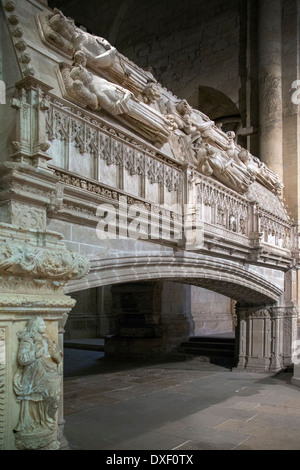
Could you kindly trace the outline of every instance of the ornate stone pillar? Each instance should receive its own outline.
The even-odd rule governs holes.
[[[80,255],[68,251],[59,233],[47,230],[47,214],[57,190],[57,179],[47,165],[49,158],[47,154],[46,127],[44,112],[47,108],[46,94],[49,88],[31,77],[17,84],[15,99],[11,101],[16,113],[15,135],[12,143],[13,153],[8,161],[0,166],[0,371],[0,450],[58,449],[65,447],[63,432],[63,407],[62,403],[63,389],[63,327],[68,313],[76,302],[64,293],[64,286],[69,280],[79,278],[88,273],[89,262]]]
[[[70,279],[83,276],[88,270],[88,264],[85,259],[76,254],[67,251],[59,234],[0,223],[0,272],[1,282],[0,305],[0,348],[1,352],[0,367],[0,444],[2,450],[26,449],[59,449],[59,427],[62,423],[58,412],[62,398],[63,357],[60,325],[75,302],[63,292],[64,285]]]
[[[259,64],[258,76],[259,78],[259,102],[260,110],[259,114],[260,122],[260,159],[272,170],[277,173],[281,181],[283,180],[283,150],[282,107],[282,76],[281,53],[281,0],[259,0],[259,8],[258,42]]]
[[[260,306],[246,307],[237,305],[236,309],[238,325],[237,326],[237,333],[239,342],[238,361],[238,369],[242,369],[265,372],[270,371],[278,371],[292,364],[292,345],[296,330],[297,314],[296,310],[292,305],[283,307],[275,306]]]

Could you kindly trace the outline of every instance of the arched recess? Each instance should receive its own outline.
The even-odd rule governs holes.
[[[218,293],[238,303],[235,313],[235,362],[243,369],[248,366],[258,370],[279,370],[283,363],[283,352],[288,342],[283,341],[282,331],[293,327],[294,317],[291,311],[283,318],[284,304],[282,303],[284,286],[268,281],[263,270],[255,272],[252,268],[229,260],[186,252],[167,252],[123,253],[92,260],[90,274],[83,280],[69,282],[65,290],[67,294],[100,286],[146,283],[160,288],[157,305],[163,306],[152,311],[157,321],[148,322],[145,316],[141,324],[133,325],[126,322],[120,326],[126,330],[125,336],[119,333],[105,337],[105,354],[114,357],[162,357],[173,352],[194,334],[191,313],[188,307],[188,284]],[[143,332],[143,338],[137,334],[136,327]],[[282,276],[281,283],[285,282]],[[117,314],[117,323],[120,318]],[[287,361],[291,359],[287,356]]]
[[[230,131],[234,131],[237,136],[242,126],[242,121],[240,113],[234,102],[225,94],[213,88],[205,86],[201,86],[189,97],[188,101],[190,105],[197,108],[212,120],[225,132]]]

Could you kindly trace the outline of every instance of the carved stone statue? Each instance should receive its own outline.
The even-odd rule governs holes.
[[[186,100],[175,101],[170,100],[166,103],[167,117],[168,119],[174,121],[176,128],[182,131],[184,135],[180,137],[185,151],[187,153],[189,161],[197,165],[198,157],[197,155],[199,146],[203,140],[226,150],[229,144],[229,141],[227,136],[214,125],[216,124],[201,112],[190,107]]]
[[[192,109],[189,105],[186,100],[181,100],[177,102],[170,100],[166,104],[167,110],[176,123],[178,128],[182,130],[187,134],[191,136],[193,140],[201,135],[201,131],[202,132],[211,128],[214,123],[208,119],[205,121],[196,120],[192,114]]]
[[[84,52],[77,51],[74,56],[74,61],[73,66],[70,72],[70,77],[73,81],[73,87],[76,95],[81,95],[83,99],[89,96],[94,97],[94,106],[92,103],[92,108],[96,110],[104,109],[111,114],[116,115],[128,112],[129,110],[126,104],[129,99],[133,97],[132,93],[120,86],[107,81],[107,80],[89,73],[86,67],[86,57]]]
[[[213,176],[215,177],[224,184],[229,187],[240,193],[244,193],[247,192],[250,186],[255,180],[254,176],[245,168],[243,168],[236,163],[233,158],[228,157],[226,153],[218,150],[207,143],[202,143],[202,153],[199,152],[199,171],[207,176]]]
[[[90,34],[82,30],[77,30],[76,35],[73,36],[73,43],[75,51],[80,51],[84,52],[89,67],[100,72],[105,68],[111,67],[113,63],[116,59],[116,48],[112,46],[108,41],[104,39]]]
[[[20,410],[19,421],[14,430],[16,434],[16,447],[22,449],[51,448],[56,445],[56,432],[57,428],[56,417],[56,413],[59,405],[60,395],[60,386],[62,370],[62,355],[56,344],[49,339],[45,333],[45,323],[41,317],[34,317],[28,321],[26,329],[18,334],[19,340],[18,360],[19,366],[14,378],[13,383],[14,391],[20,404]]]
[[[40,32],[44,40],[52,45],[52,47],[57,48],[69,55],[73,55],[74,51],[73,39],[76,32],[76,27],[73,20],[68,19],[63,15],[61,11],[55,8],[52,14],[48,15],[42,14],[39,15]]]
[[[59,49],[72,58],[75,52],[80,51],[85,53],[88,67],[97,74],[99,74],[108,80],[124,86],[137,97],[141,97],[149,91],[146,88],[151,81],[157,83],[151,72],[143,70],[138,67],[121,54],[105,39],[89,33],[80,28],[76,27],[73,20],[66,18],[58,9],[54,9],[52,14],[41,12],[37,17],[41,38],[45,43],[55,49]]]
[[[143,91],[142,96],[144,103],[148,104],[152,104],[156,102],[160,97],[161,95],[160,90],[158,86],[154,81],[149,80],[149,82],[145,87]]]
[[[279,180],[278,175],[273,172],[262,162],[256,157],[254,157],[247,149],[240,148],[238,153],[239,161],[247,170],[252,172],[258,182],[278,195],[282,193],[283,186],[282,182]]]
[[[60,68],[68,95],[78,102],[83,106],[86,106],[95,111],[102,109],[120,119],[126,124],[134,129],[159,147],[168,141],[170,134],[170,123],[157,111],[146,104],[140,101],[127,89],[89,72],[86,67],[86,58],[85,53],[81,51],[77,51],[74,55],[74,61],[71,67],[67,64],[61,63]]]
[[[89,33],[82,28],[76,27],[73,20],[65,17],[59,10],[55,9],[52,13],[42,12],[36,15],[41,38],[46,44],[74,61],[72,66],[63,62],[60,67],[68,98],[72,98],[77,103],[94,111],[104,110],[159,147],[168,142],[177,150],[182,160],[197,167],[200,160],[204,174],[222,175],[221,181],[243,192],[254,176],[263,185],[277,194],[281,193],[282,185],[276,174],[250,157],[236,144],[234,132],[225,133],[212,121],[200,111],[190,107],[186,100],[167,99],[161,98],[162,88],[155,79],[151,71],[142,70],[117,51],[107,40]],[[208,143],[215,149],[213,158],[202,160],[203,143]],[[230,168],[231,177],[224,171],[220,172],[221,164],[226,160],[226,168]],[[162,114],[157,110],[159,105],[163,108]],[[237,183],[240,177],[244,181]]]

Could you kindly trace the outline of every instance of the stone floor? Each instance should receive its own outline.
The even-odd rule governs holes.
[[[101,351],[65,348],[64,408],[65,414],[65,434],[71,450],[157,450],[189,451],[206,450],[300,450],[300,388],[291,384],[292,372],[284,372],[274,375],[241,372],[197,358],[187,361],[146,364],[108,361]]]

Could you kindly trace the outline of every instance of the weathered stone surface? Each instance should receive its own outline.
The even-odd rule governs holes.
[[[297,229],[280,197],[282,189],[281,178],[237,142],[234,131],[225,132],[207,116],[160,85],[150,72],[143,70],[123,56],[105,39],[86,33],[60,12],[49,10],[44,3],[21,0],[17,3],[5,1],[1,19],[19,65],[11,75],[9,113],[1,115],[6,138],[1,155],[0,218],[0,449],[51,449],[64,447],[61,360],[65,322],[75,302],[66,294],[93,288],[97,298],[93,304],[97,307],[106,301],[111,315],[102,306],[98,312],[107,334],[117,334],[106,342],[106,353],[143,357],[150,354],[149,343],[159,355],[171,353],[196,330],[191,308],[191,286],[203,288],[239,302],[236,311],[230,310],[239,338],[239,368],[263,371],[276,371],[291,364],[296,321],[295,269],[298,261]],[[28,372],[36,367],[42,379],[37,386]],[[279,109],[271,101],[261,111],[270,115]],[[97,291],[112,285],[110,294]],[[92,320],[79,314],[78,323]],[[33,352],[33,337],[41,348]],[[26,360],[25,347],[29,348],[31,362]],[[124,299],[125,282],[130,285]],[[229,15],[226,23],[232,25],[233,18]],[[39,330],[34,330],[38,318]],[[48,346],[49,358],[45,361]]]

